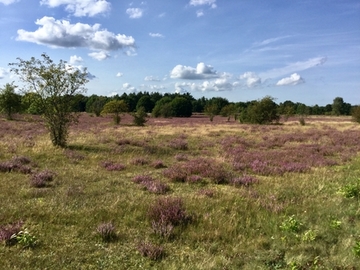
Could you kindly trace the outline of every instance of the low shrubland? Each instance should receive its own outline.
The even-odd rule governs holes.
[[[0,219],[0,260],[2,269],[356,269],[360,263],[360,173],[360,127],[349,118],[307,118],[305,127],[290,118],[284,125],[247,125],[216,116],[211,123],[207,118],[171,119],[150,118],[144,127],[135,126],[124,116],[120,125],[113,126],[107,117],[93,118],[83,114],[78,125],[69,134],[67,149],[53,147],[45,130],[40,128],[39,119],[15,117],[16,121],[0,120],[3,127],[0,131],[0,200],[2,204]]]

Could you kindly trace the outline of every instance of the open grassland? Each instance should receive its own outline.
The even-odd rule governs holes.
[[[111,118],[99,118],[83,115],[78,125],[71,129],[68,149],[54,148],[40,120],[33,117],[20,117],[15,121],[0,120],[0,251],[0,269],[359,269],[360,259],[360,127],[345,117],[308,118],[304,127],[294,119],[280,125],[244,125],[218,117],[212,122],[200,116],[178,119],[150,119],[145,127],[134,127],[126,116],[118,126],[111,125]],[[16,239],[9,239],[9,233],[15,233]]]

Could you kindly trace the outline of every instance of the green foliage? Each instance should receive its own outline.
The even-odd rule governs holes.
[[[54,63],[47,54],[42,53],[42,61],[33,57],[29,60],[25,60],[17,58],[18,62],[9,64],[14,67],[10,70],[15,73],[28,87],[24,92],[33,92],[37,94],[37,104],[44,118],[50,133],[51,140],[54,146],[65,147],[67,143],[68,131],[71,124],[77,121],[77,117],[72,113],[73,97],[77,94],[85,92],[84,85],[88,82],[86,69],[81,71],[68,65],[65,61],[61,60],[58,64]]]
[[[359,184],[355,183],[357,184],[349,184],[342,187],[339,192],[346,198],[358,198],[360,194],[360,188]]]
[[[283,221],[280,226],[281,229],[288,232],[299,232],[302,226],[302,223],[296,219],[294,215],[292,215]]]
[[[352,117],[353,121],[358,122],[356,123],[360,123],[360,106],[357,106],[353,108],[352,111]]]
[[[278,107],[273,98],[269,96],[267,96],[262,99],[257,101],[255,101],[247,108],[243,110],[240,116],[240,122],[244,123],[259,124],[269,124],[273,122],[278,122],[280,118],[279,114],[278,113]]]
[[[146,116],[147,118],[147,114],[144,108],[143,107],[139,107],[136,112],[131,114],[134,117],[133,122],[136,126],[144,126],[144,125],[147,121]]]
[[[175,97],[171,102],[171,105],[174,117],[190,117],[192,114],[192,104],[190,100],[184,97],[178,96],[179,97]]]
[[[214,117],[216,116],[219,110],[218,107],[218,105],[214,104],[207,104],[204,109],[204,111],[205,115],[209,116],[210,121],[212,122]]]
[[[5,114],[7,119],[11,120],[14,113],[19,112],[20,112],[21,108],[21,96],[15,93],[16,86],[12,84],[7,83],[4,87],[0,89],[0,112],[1,112]]]
[[[174,116],[174,113],[173,108],[171,103],[172,101],[171,97],[167,96],[166,96],[157,101],[153,110],[152,109],[152,113],[153,117],[163,117],[168,118]]]
[[[36,237],[33,235],[29,233],[29,231],[25,228],[26,229],[22,230],[16,234],[15,233],[12,237],[18,241],[16,242],[25,248],[31,248],[35,246],[38,242]]]
[[[138,100],[136,107],[137,112],[140,108],[144,108],[143,109],[146,113],[150,113],[153,109],[155,104],[154,103],[150,97],[151,96],[145,95]]]
[[[221,109],[220,114],[221,116],[229,118],[228,119],[229,122],[232,115],[236,121],[237,115],[239,110],[234,103],[232,103],[227,105],[226,105]]]
[[[128,111],[128,107],[124,100],[112,100],[105,104],[101,114],[113,114],[114,116],[114,123],[118,125],[120,123],[121,119],[121,114],[126,112]]]
[[[353,252],[356,256],[360,257],[360,241],[357,241],[354,246],[353,248]]]
[[[39,94],[32,92],[28,92],[23,95],[21,100],[24,111],[27,113],[35,115],[39,115],[43,114],[42,108],[41,105],[41,97]]]

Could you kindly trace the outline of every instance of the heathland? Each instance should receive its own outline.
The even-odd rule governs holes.
[[[92,117],[87,114],[82,114],[77,125],[71,126],[66,149],[52,146],[42,120],[36,116],[16,115],[13,121],[0,119],[0,269],[357,269],[360,261],[360,125],[346,116],[308,117],[304,126],[296,119],[288,119],[285,123],[270,125],[251,125],[217,116],[210,122],[208,117],[197,115],[187,118],[152,118],[142,127],[133,125],[131,116],[124,116],[120,125],[113,125],[111,117]]]

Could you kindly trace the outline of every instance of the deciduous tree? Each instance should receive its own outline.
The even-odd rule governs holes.
[[[8,64],[12,67],[11,71],[17,75],[25,84],[26,88],[22,89],[26,92],[35,92],[39,98],[37,105],[39,106],[49,131],[51,140],[54,146],[65,147],[67,143],[68,131],[70,125],[77,121],[77,115],[72,112],[72,100],[75,95],[84,93],[87,90],[83,87],[88,81],[88,76],[87,69],[80,70],[67,64],[66,61],[61,60],[56,65],[51,58],[45,53],[41,55],[42,59],[37,59],[33,57],[29,60],[25,60],[17,58],[18,62]]]
[[[0,89],[0,112],[3,112],[6,116],[7,119],[10,120],[12,119],[14,113],[19,112],[21,109],[21,96],[15,93],[16,86],[8,83],[3,87],[5,88]]]

